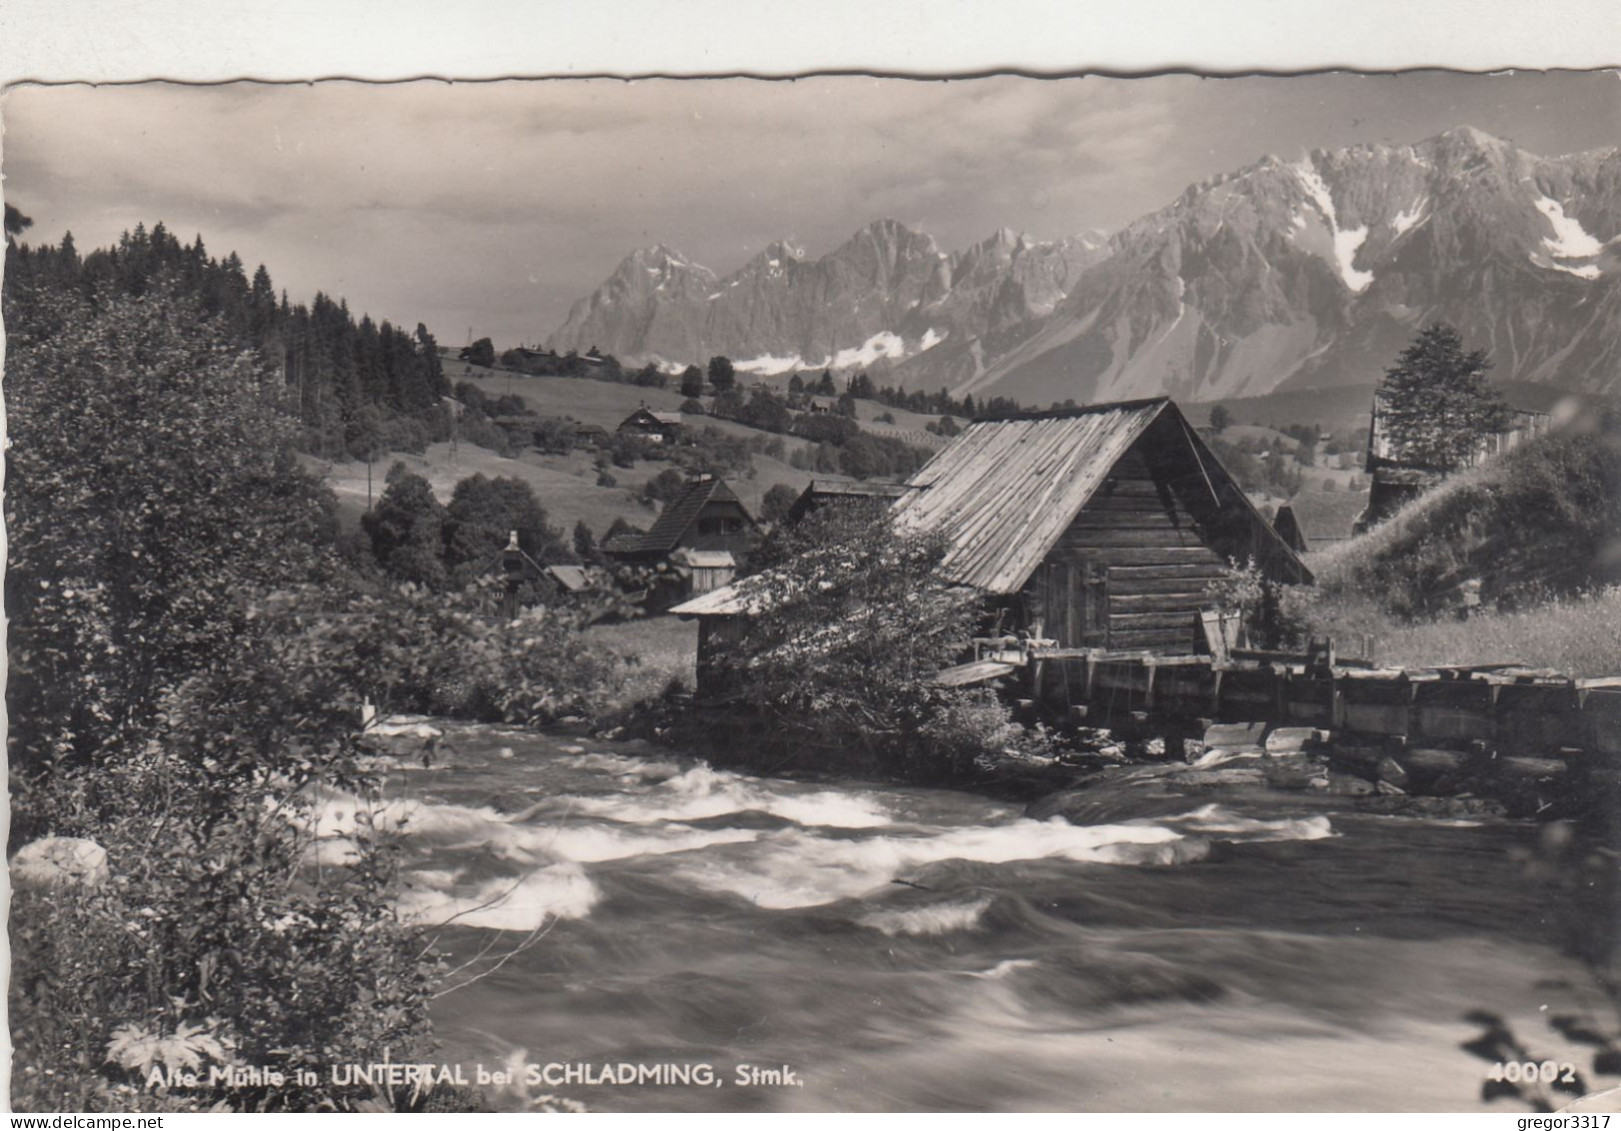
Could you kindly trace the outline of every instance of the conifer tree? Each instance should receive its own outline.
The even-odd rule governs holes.
[[[1460,333],[1448,324],[1436,323],[1424,328],[1387,372],[1380,390],[1379,426],[1401,460],[1442,471],[1451,471],[1468,464],[1484,436],[1505,429],[1511,415],[1500,394],[1485,379],[1491,364],[1483,350],[1465,351]]]

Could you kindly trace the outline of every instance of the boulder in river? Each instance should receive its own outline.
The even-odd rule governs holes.
[[[95,886],[105,881],[108,875],[107,856],[105,849],[89,839],[68,837],[48,837],[31,842],[20,849],[10,860],[10,874],[13,882],[19,885],[50,886],[56,884]]]

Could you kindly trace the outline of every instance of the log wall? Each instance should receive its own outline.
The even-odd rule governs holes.
[[[1191,514],[1170,489],[1155,479],[1142,455],[1134,448],[1114,464],[1108,483],[1085,505],[1033,576],[1025,595],[1029,607],[1044,618],[1045,633],[1065,647],[1104,647],[1114,650],[1151,650],[1168,654],[1191,654],[1198,646],[1198,613],[1209,606],[1207,585],[1224,574],[1227,562],[1206,544]]]

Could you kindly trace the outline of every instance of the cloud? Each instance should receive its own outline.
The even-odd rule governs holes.
[[[1536,147],[1535,134],[1555,146],[1616,133],[1613,81],[1601,93],[1577,80],[1514,83],[1469,76],[1208,80],[1176,75],[1144,80],[995,78],[942,82],[843,76],[792,80],[545,80],[536,82],[181,86],[15,88],[4,98],[6,194],[37,220],[32,237],[52,240],[71,227],[83,248],[111,242],[121,230],[162,219],[177,233],[200,232],[216,254],[234,249],[300,298],[323,288],[382,318],[427,322],[451,340],[469,325],[502,341],[541,338],[634,247],[662,241],[726,274],[773,239],[794,234],[816,255],[885,215],[927,228],[946,249],[961,248],[1006,225],[1045,239],[1124,223],[1175,198],[1189,181],[1247,164],[1266,152],[1378,139],[1384,132],[1409,141],[1464,117]]]

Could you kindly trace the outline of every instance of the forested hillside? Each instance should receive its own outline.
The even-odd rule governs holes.
[[[308,305],[290,302],[285,290],[278,294],[263,264],[250,275],[235,251],[220,259],[209,255],[200,236],[185,245],[159,222],[149,231],[141,224],[112,247],[80,254],[70,233],[57,245],[9,244],[5,282],[8,306],[7,334],[16,346],[51,336],[74,296],[102,302],[114,294],[140,296],[159,286],[181,298],[194,300],[206,316],[219,316],[226,331],[279,368],[287,389],[288,406],[301,424],[300,446],[323,457],[363,456],[367,451],[418,447],[443,429],[440,398],[448,392],[435,340],[420,322],[413,333],[363,314],[357,321],[344,300],[317,293]]]

